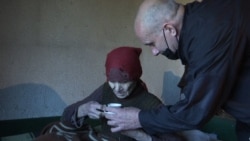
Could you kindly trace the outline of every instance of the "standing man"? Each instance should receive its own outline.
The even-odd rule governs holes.
[[[122,130],[133,129],[141,127],[146,131],[151,134],[200,128],[213,116],[218,108],[222,108],[236,119],[236,130],[239,141],[249,141],[250,135],[250,33],[250,19],[247,15],[250,10],[250,0],[204,0],[201,2],[195,2],[184,5],[179,4],[172,0],[145,0],[140,7],[135,22],[135,32],[141,42],[150,48],[155,56],[161,54],[170,59],[180,59],[185,68],[184,73],[179,84],[182,99],[173,105],[169,105],[153,110],[140,110],[132,107],[121,109],[107,108],[106,110],[117,113],[113,115],[107,115],[109,125],[113,126],[112,132],[117,132]]]

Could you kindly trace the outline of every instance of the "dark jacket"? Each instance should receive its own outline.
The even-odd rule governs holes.
[[[182,30],[180,34],[178,54],[182,63],[185,67],[185,71],[179,84],[181,90],[181,94],[184,98],[175,104],[148,111],[144,110],[139,113],[140,122],[145,130],[153,134],[157,132],[163,132],[183,130],[198,128],[205,124],[214,114],[218,108],[225,108],[226,111],[234,116],[237,120],[250,125],[250,110],[247,109],[250,107],[250,45],[249,37],[250,33],[250,20],[247,14],[250,10],[250,0],[204,0],[202,3],[195,2],[185,5],[185,12]]]

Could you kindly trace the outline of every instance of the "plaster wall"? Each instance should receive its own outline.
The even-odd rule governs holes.
[[[133,28],[134,20],[137,9],[142,0],[56,0],[0,0],[0,120],[5,119],[12,119],[61,115],[62,111],[64,107],[86,97],[100,85],[105,81],[105,72],[104,65],[106,54],[115,47],[122,46],[135,46],[143,48],[141,59],[143,70],[143,74],[142,79],[147,83],[149,91],[160,97],[162,96],[164,73],[169,71],[178,76],[182,75],[183,69],[179,61],[169,61],[162,56],[154,57],[149,49],[143,46],[135,36]]]

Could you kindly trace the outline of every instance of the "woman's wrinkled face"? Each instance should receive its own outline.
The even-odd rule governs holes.
[[[118,98],[122,99],[128,97],[131,93],[134,88],[135,88],[136,82],[132,81],[122,83],[120,82],[114,82],[108,81],[109,85],[113,91],[113,92],[116,96]]]

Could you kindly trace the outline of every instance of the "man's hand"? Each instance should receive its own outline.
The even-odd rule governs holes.
[[[112,126],[111,131],[114,132],[118,132],[124,130],[134,129],[142,127],[139,121],[139,115],[140,109],[132,107],[119,108],[115,108],[107,107],[106,106],[105,111],[112,112],[112,114],[105,114],[105,116],[108,120],[107,124],[111,126]]]

